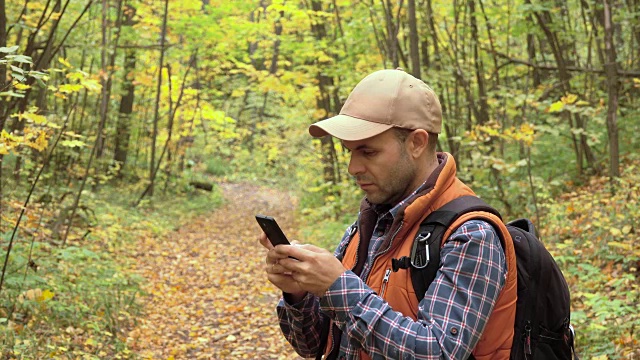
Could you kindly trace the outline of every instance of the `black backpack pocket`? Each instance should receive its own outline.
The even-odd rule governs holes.
[[[572,358],[571,348],[567,344],[566,334],[562,333],[553,332],[540,325],[540,333],[538,338],[537,345],[534,347],[533,360],[571,360]]]

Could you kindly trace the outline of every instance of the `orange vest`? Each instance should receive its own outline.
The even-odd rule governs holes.
[[[418,198],[405,209],[402,226],[392,241],[391,248],[375,260],[366,282],[368,286],[388,302],[392,309],[417,320],[418,303],[409,271],[404,269],[391,273],[383,289],[384,276],[388,269],[392,269],[392,259],[410,255],[412,244],[420,224],[431,212],[458,197],[466,195],[474,195],[473,191],[459,180],[455,175],[456,171],[455,163],[452,156],[447,154],[446,162],[432,190]],[[515,252],[511,238],[502,221],[494,215],[483,212],[472,212],[462,216],[443,234],[443,242],[461,225],[470,219],[479,217],[491,219],[491,223],[499,226],[498,232],[505,235],[502,244],[505,252],[508,273],[506,281],[479,341],[473,351],[473,355],[477,360],[502,359],[509,359],[513,339],[517,293],[517,276]],[[355,265],[358,246],[360,238],[357,232],[347,247],[342,263],[346,268],[352,269]],[[332,337],[330,333],[325,353],[330,352],[332,345]],[[365,352],[360,351],[361,359],[371,359]]]

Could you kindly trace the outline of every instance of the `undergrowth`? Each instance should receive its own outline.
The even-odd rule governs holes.
[[[136,357],[128,348],[124,334],[141,314],[141,285],[145,280],[130,272],[131,256],[124,256],[131,251],[137,237],[152,237],[161,241],[163,236],[186,222],[190,217],[210,211],[220,205],[221,199],[217,190],[210,193],[192,191],[178,195],[157,196],[151,201],[146,199],[136,208],[132,207],[131,189],[102,188],[100,193],[84,195],[67,242],[63,242],[58,232],[52,230],[59,215],[44,204],[35,203],[28,208],[17,235],[9,258],[4,283],[0,293],[0,359],[42,359],[46,358],[69,359],[123,359]],[[19,213],[19,203],[9,201],[4,207],[2,235],[3,256],[7,250],[12,228],[15,220],[10,217]]]

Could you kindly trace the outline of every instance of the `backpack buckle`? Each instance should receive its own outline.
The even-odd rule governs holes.
[[[411,255],[411,264],[414,268],[419,269],[425,268],[429,263],[430,259],[429,250],[429,244],[427,240],[431,237],[431,232],[427,232],[423,234],[422,233],[417,236],[414,242]]]

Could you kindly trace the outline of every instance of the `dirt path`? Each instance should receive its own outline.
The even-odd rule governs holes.
[[[149,281],[145,306],[145,317],[130,334],[130,347],[145,359],[299,359],[279,332],[274,308],[279,294],[267,280],[263,272],[264,252],[255,239],[259,230],[253,216],[258,212],[275,216],[286,233],[292,233],[294,200],[284,193],[244,184],[222,184],[227,204],[206,216],[194,219],[192,223],[169,235],[164,242],[152,239],[141,240],[138,253],[138,272]]]

